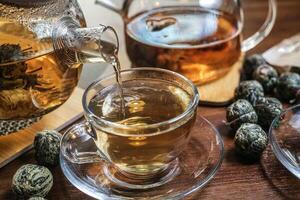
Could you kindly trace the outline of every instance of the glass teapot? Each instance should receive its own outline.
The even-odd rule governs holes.
[[[276,0],[264,0],[269,3],[269,10],[266,21],[255,34],[243,41],[244,13],[242,6],[243,0],[122,0],[118,1],[108,0],[96,0],[96,3],[105,7],[121,15],[124,21],[126,46],[128,55],[133,67],[141,66],[166,68],[181,73],[190,79],[196,84],[200,86],[218,79],[224,76],[236,66],[241,64],[244,57],[244,53],[259,44],[271,31],[275,21],[277,11]]]
[[[37,0],[33,1],[21,0],[0,0],[0,135],[7,134],[18,130],[28,125],[43,115],[57,108],[65,102],[70,96],[77,84],[82,64],[88,62],[112,62],[112,58],[114,58],[118,51],[118,39],[114,29],[108,26],[99,25],[99,27],[85,28],[86,24],[83,14],[76,0]]]

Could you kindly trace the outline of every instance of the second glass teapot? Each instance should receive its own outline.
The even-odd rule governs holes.
[[[118,41],[115,31],[110,27],[102,26],[91,28],[85,28],[86,24],[83,14],[76,0],[37,0],[33,1],[21,0],[0,0],[0,121],[2,125],[4,121],[6,125],[17,120],[35,119],[55,109],[64,103],[70,96],[77,83],[83,62],[112,62],[111,58],[117,54],[118,48]],[[0,136],[9,132],[0,130]]]
[[[133,67],[159,67],[169,69],[181,73],[194,82],[196,85],[201,86],[219,79],[227,74],[236,66],[240,64],[244,57],[244,53],[259,44],[271,31],[275,21],[277,11],[276,0],[264,0],[269,3],[269,10],[266,21],[256,33],[252,36],[243,41],[244,15],[244,11],[242,7],[243,0],[121,0],[117,1],[109,0],[96,0],[96,3],[105,7],[121,15],[124,21],[126,46],[128,55]]]

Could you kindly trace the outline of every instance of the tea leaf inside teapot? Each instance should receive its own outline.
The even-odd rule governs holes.
[[[24,57],[28,52],[31,48],[24,49],[22,50],[20,45],[18,44],[3,44],[1,45],[0,46],[0,64],[8,62],[15,61],[19,59],[21,58],[19,57]]]

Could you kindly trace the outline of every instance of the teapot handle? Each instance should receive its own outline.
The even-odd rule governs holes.
[[[243,41],[242,46],[242,51],[245,52],[249,51],[257,45],[267,37],[271,31],[275,23],[276,18],[277,14],[277,1],[275,0],[269,0],[269,8],[268,15],[265,22],[264,23],[257,32],[252,35],[252,36]],[[242,11],[242,21],[244,17]]]
[[[119,4],[120,2],[123,4],[119,5],[114,2],[116,1],[108,0],[95,0],[95,4],[101,5],[101,6],[110,10],[116,13],[117,13],[122,16],[124,15],[126,5],[128,0],[125,0],[117,1]]]

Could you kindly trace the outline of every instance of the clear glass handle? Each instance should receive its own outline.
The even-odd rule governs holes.
[[[119,42],[118,37],[116,32],[113,28],[109,26],[99,25],[98,27],[84,28],[80,27],[79,23],[70,17],[67,16],[60,19],[54,28],[52,35],[53,47],[57,57],[62,62],[70,66],[76,66],[75,64],[91,63],[104,62],[111,63],[115,56],[118,52],[119,46]]]
[[[66,131],[61,141],[61,156],[64,156],[69,161],[76,164],[96,163],[99,162],[108,162],[104,155],[103,155],[98,151],[96,146],[94,142],[95,136],[94,131],[93,131],[88,123],[81,123],[73,126]]]
[[[250,50],[260,43],[262,41],[268,36],[272,29],[275,23],[276,18],[277,14],[277,1],[275,0],[269,0],[269,8],[268,15],[265,22],[255,34],[243,41],[242,47],[242,51],[245,52]],[[243,14],[242,13],[242,18],[243,18]],[[244,21],[243,19],[241,20]]]

